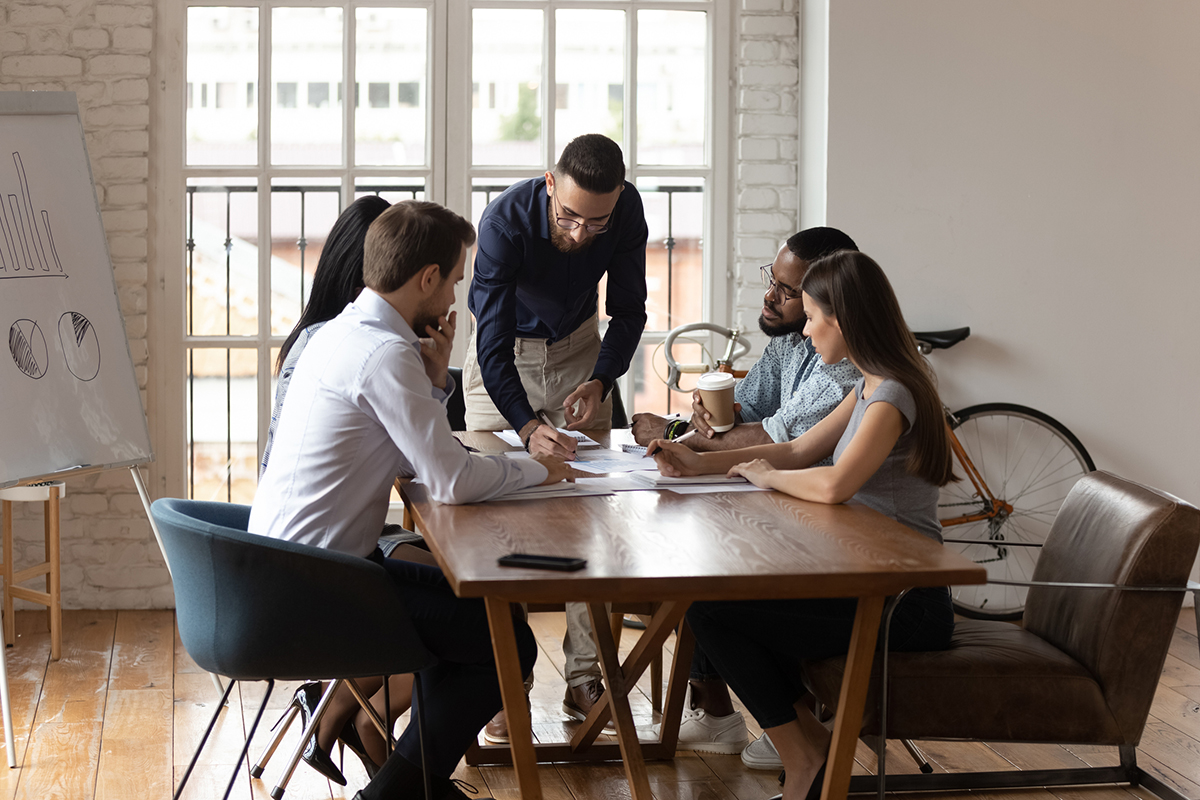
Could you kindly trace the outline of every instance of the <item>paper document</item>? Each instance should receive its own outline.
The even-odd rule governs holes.
[[[743,484],[706,484],[674,485],[663,487],[674,493],[681,494],[706,494],[729,493],[760,492],[770,491],[770,489],[756,486],[748,482]]]
[[[658,488],[672,488],[676,486],[704,486],[713,485],[720,486],[741,485],[748,484],[747,480],[741,476],[727,477],[723,474],[715,474],[692,476],[672,477],[664,476],[658,472],[636,472],[629,475],[636,480],[643,481]]]
[[[579,446],[588,446],[601,447],[600,443],[592,439],[585,434],[579,431],[570,431],[563,428],[556,428],[559,432],[567,435],[576,440]],[[515,430],[510,429],[502,431],[496,431],[494,434],[507,443],[514,446],[523,448],[524,444]]]
[[[657,465],[653,459],[601,448],[584,448],[577,451],[575,460],[568,462],[577,470],[593,474],[616,473],[651,470],[657,470]],[[529,454],[522,450],[505,452],[506,456],[513,459],[523,459],[530,458]]]
[[[492,498],[486,502],[495,502],[511,500],[538,499],[550,499],[564,497],[580,497],[612,494],[615,490],[599,485],[589,486],[578,483],[560,482],[554,484],[533,486],[517,490]]]

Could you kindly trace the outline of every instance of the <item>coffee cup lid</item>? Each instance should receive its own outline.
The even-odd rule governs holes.
[[[697,382],[697,388],[710,391],[716,391],[730,388],[735,385],[735,379],[731,374],[719,372],[710,372],[700,376]]]

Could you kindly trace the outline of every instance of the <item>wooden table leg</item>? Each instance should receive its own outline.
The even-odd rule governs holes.
[[[677,746],[684,700],[690,673],[695,640],[689,625],[684,618],[680,624],[668,686],[667,694],[660,727],[660,743],[672,753]]]
[[[522,800],[542,800],[540,779],[537,771],[536,754],[532,739],[531,721],[524,688],[524,682],[516,643],[510,603],[501,599],[485,598],[501,694],[508,723],[512,756]]]
[[[886,598],[881,596],[859,598],[840,696],[821,800],[844,800],[847,795],[856,746],[860,731],[874,658],[878,631]]]
[[[620,667],[622,678],[631,689],[646,669],[656,653],[660,653],[663,644],[677,624],[681,621],[689,603],[677,601],[663,602],[653,616],[650,623]],[[570,745],[573,752],[585,750],[592,745],[611,715],[607,691],[594,706],[582,725],[573,734]],[[690,665],[690,648],[683,656],[687,664],[681,664],[680,650],[677,643],[675,667],[685,669]],[[682,708],[682,688],[677,707]]]
[[[588,603],[588,610],[598,647],[599,660],[606,686],[609,707],[613,717],[627,777],[634,800],[652,800],[647,771],[638,739],[629,703],[628,696],[631,686],[627,681],[619,662],[619,657],[611,628],[607,625],[608,619],[607,609],[603,603]]]

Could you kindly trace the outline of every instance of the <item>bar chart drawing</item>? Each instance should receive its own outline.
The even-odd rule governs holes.
[[[30,183],[19,152],[12,152],[18,195],[0,188],[0,235],[4,241],[0,245],[0,279],[40,277],[67,277],[55,245],[49,209],[35,210]],[[0,175],[0,187],[8,183]]]

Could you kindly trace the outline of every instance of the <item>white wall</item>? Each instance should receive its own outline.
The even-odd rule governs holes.
[[[829,16],[827,223],[843,228],[888,271],[914,330],[971,326],[971,339],[934,357],[944,398],[952,408],[987,401],[1010,401],[1036,407],[1063,421],[1086,444],[1098,466],[1200,503],[1200,269],[1200,6],[1191,0],[990,0],[832,1]]]

